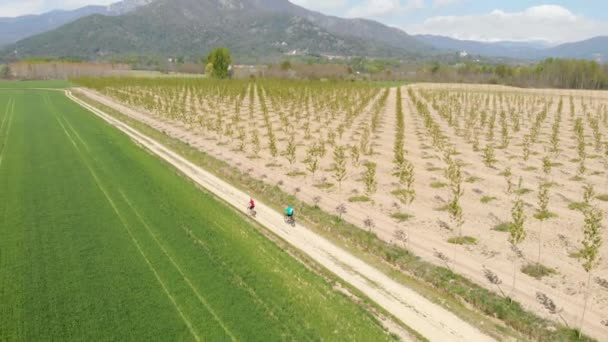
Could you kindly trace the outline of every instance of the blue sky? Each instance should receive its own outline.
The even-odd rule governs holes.
[[[523,41],[530,40],[543,40],[555,43],[580,40],[600,35],[608,35],[608,0],[554,0],[550,1],[514,0],[507,1],[487,0],[292,0],[292,2],[338,16],[357,17],[364,17],[380,21],[389,25],[401,28],[410,33],[425,33],[449,36],[456,38],[490,41],[505,40]]]
[[[489,41],[504,40],[544,40],[555,43],[579,40],[601,35],[608,35],[608,0],[552,0],[548,1],[518,0],[503,1],[493,0],[289,0],[304,7],[325,13],[345,17],[361,17],[373,19],[402,29],[409,33],[425,33],[445,35],[457,38]],[[40,13],[54,9],[71,9],[90,4],[109,4],[117,0],[0,0],[0,17]]]

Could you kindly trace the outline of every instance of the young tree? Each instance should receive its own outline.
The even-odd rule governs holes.
[[[491,169],[496,161],[494,148],[492,144],[488,144],[484,150],[483,154],[483,158],[484,164]]]
[[[414,167],[412,163],[405,159],[404,164],[405,164],[404,168],[404,172],[401,179],[400,178],[401,184],[405,185],[406,189],[408,192],[410,197],[408,203],[408,205],[412,203],[415,198],[415,190],[413,186],[415,178],[414,171]]]
[[[347,176],[346,161],[347,160],[345,152],[344,147],[340,146],[335,146],[333,156],[334,160],[333,163],[334,179],[338,182],[339,188],[339,192],[341,192],[341,183],[345,180]]]
[[[460,198],[463,196],[464,192],[462,185],[464,177],[462,173],[460,162],[454,161],[449,155],[444,159],[446,159],[448,166],[445,172],[445,176],[448,180],[452,196],[451,200],[448,204],[448,211],[454,224],[458,227],[458,237],[462,237],[462,227],[464,223],[464,219],[461,205],[460,204]]]
[[[276,138],[274,134],[273,134],[271,130],[269,130],[268,138],[269,142],[268,148],[270,153],[273,158],[273,159],[277,157],[278,153],[278,150],[276,144]]]
[[[548,181],[551,175],[551,173],[553,165],[551,160],[549,156],[545,156],[542,161],[543,165],[542,167],[544,175],[547,181]]]
[[[540,182],[538,190],[538,201],[539,207],[535,217],[537,219],[540,221],[539,229],[538,244],[538,248],[537,267],[540,267],[541,254],[542,242],[542,230],[544,221],[551,217],[548,207],[549,201],[549,187],[546,183]]]
[[[227,48],[214,48],[207,57],[206,64],[207,65],[206,69],[211,65],[212,72],[210,76],[221,79],[228,78],[230,75],[229,68],[232,62],[232,58],[230,52]]]
[[[352,145],[350,149],[350,153],[352,164],[355,166],[359,166],[360,160],[360,153],[359,149],[356,145]]]
[[[399,200],[406,205],[410,205],[414,201],[415,197],[415,191],[413,187],[414,179],[414,169],[413,164],[406,159],[404,159],[396,165],[394,171],[393,175],[396,176],[399,182],[399,184],[406,188],[399,192]]]
[[[256,158],[258,157],[261,150],[261,145],[259,137],[259,134],[257,130],[254,130],[252,134],[252,151],[253,153]]]
[[[365,155],[371,155],[370,133],[370,129],[369,126],[366,126],[363,131],[360,142],[360,149],[359,147],[360,152],[364,154]]]
[[[512,210],[512,222],[509,228],[510,238],[509,236],[509,241],[511,244],[513,249],[516,250],[518,245],[525,239],[526,235],[525,227],[524,226],[526,218],[524,210],[524,204],[520,197],[514,203]],[[516,266],[517,258],[513,258],[513,273],[512,292],[515,288],[516,277],[517,271]]]
[[[243,127],[239,127],[238,130],[238,134],[237,149],[239,152],[243,152],[245,148],[247,139],[247,137],[245,129]]]
[[[585,208],[591,206],[596,194],[594,188],[592,184],[585,184],[583,187],[583,203],[585,204]]]
[[[316,146],[313,145],[308,148],[307,153],[307,157],[304,161],[307,166],[307,170],[311,173],[314,183],[314,178],[315,174],[318,169],[319,165],[319,162],[316,150]]]
[[[581,317],[580,330],[582,331],[589,296],[591,289],[591,275],[594,268],[598,265],[599,257],[599,250],[602,244],[602,220],[603,214],[601,210],[597,208],[592,207],[587,209],[583,212],[585,216],[583,230],[584,237],[583,242],[583,247],[580,251],[583,269],[587,272],[588,276],[583,312]]]
[[[292,167],[296,160],[296,149],[297,149],[294,138],[293,136],[289,138],[284,154],[289,163]]]
[[[453,197],[451,201],[448,204],[447,209],[450,215],[452,222],[456,225],[458,229],[458,234],[460,238],[462,235],[462,227],[464,223],[463,212],[459,202],[459,197]]]
[[[503,173],[503,177],[504,176],[507,183],[507,187],[506,192],[509,196],[510,195],[513,193],[513,175],[511,167],[507,167]]]
[[[587,169],[585,163],[587,157],[586,150],[586,144],[585,139],[584,128],[582,118],[577,118],[575,122],[575,126],[574,130],[577,138],[577,150],[579,157],[579,166],[577,172],[579,176],[583,176]]]
[[[372,195],[376,192],[377,188],[376,171],[376,167],[377,167],[376,163],[371,162],[367,162],[365,165],[366,170],[364,176],[365,191],[368,196]]]
[[[523,144],[523,160],[528,162],[530,154],[530,150],[531,140],[529,135],[525,135],[524,137]]]

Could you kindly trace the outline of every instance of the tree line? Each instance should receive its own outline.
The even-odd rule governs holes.
[[[603,90],[608,88],[608,64],[600,64],[594,61],[584,60],[550,58],[535,64],[498,64],[482,63],[470,61],[452,64],[436,62],[423,64],[416,63],[410,64],[406,61],[369,60],[362,58],[355,58],[345,61],[332,61],[333,64],[321,63],[298,63],[284,62],[275,66],[269,65],[259,75],[261,69],[257,71],[255,76],[274,78],[323,78],[336,79],[394,81],[464,83],[500,84],[524,87]],[[88,76],[94,68],[96,72],[90,75],[100,74],[98,69],[103,69],[102,76],[109,68],[112,73],[118,64],[120,70],[129,70],[128,65],[118,63],[79,63],[72,61],[41,60],[23,61],[0,67],[0,78],[53,78],[81,76],[82,68],[86,66],[84,73]],[[227,78],[232,76],[231,66],[233,61],[230,51],[225,48],[216,48],[200,61],[199,67],[189,71],[196,73],[203,72],[213,78]],[[65,72],[68,65],[71,72]],[[78,70],[77,75],[73,75],[74,70]],[[178,64],[181,58],[176,58]]]
[[[581,89],[608,89],[608,65],[602,65],[594,61],[585,60],[563,59],[550,58],[533,65],[508,65],[504,64],[490,65],[482,65],[474,63],[465,63],[447,66],[437,63],[426,65],[417,71],[415,78],[418,81],[453,82],[501,84],[524,87],[535,87]]]

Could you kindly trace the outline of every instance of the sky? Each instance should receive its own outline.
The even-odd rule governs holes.
[[[327,14],[352,18],[368,18],[402,29],[411,34],[436,34],[461,39],[468,39],[486,41],[497,41],[501,40],[520,41],[540,40],[549,42],[554,44],[585,39],[600,35],[608,35],[608,0],[553,0],[549,1],[513,0],[504,1],[494,0],[289,0],[298,5]],[[72,9],[91,4],[107,5],[117,0],[0,0],[0,18],[28,14],[36,14],[55,9]]]

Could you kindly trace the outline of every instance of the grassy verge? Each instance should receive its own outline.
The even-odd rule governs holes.
[[[607,202],[608,200],[608,194],[601,194],[597,196],[596,195],[596,199],[601,200],[599,201]]]
[[[279,211],[283,203],[294,203],[298,212],[298,219],[312,229],[381,270],[394,279],[417,291],[428,299],[444,306],[465,320],[477,326],[483,331],[499,339],[513,338],[517,339],[547,341],[583,341],[592,340],[585,336],[579,338],[576,330],[542,318],[524,309],[521,305],[482,287],[444,267],[436,266],[423,260],[404,249],[381,240],[376,236],[342,220],[338,217],[323,211],[316,206],[302,202],[292,195],[284,192],[278,187],[253,178],[236,168],[201,151],[114,110],[89,99],[80,97],[93,105],[113,115],[179,153],[186,158],[226,181],[258,198]]]
[[[370,202],[371,200],[369,197],[365,196],[353,196],[348,199],[348,201],[352,203],[359,202]]]
[[[442,182],[437,181],[430,183],[430,187],[434,189],[443,188],[447,186],[447,184]]]
[[[521,272],[522,272],[528,275],[537,279],[541,279],[542,277],[549,276],[556,274],[556,271],[553,269],[543,265],[534,263],[535,264],[527,264],[521,268]]]
[[[481,203],[483,204],[487,204],[497,199],[496,197],[490,196],[483,196],[480,200]]]
[[[459,236],[461,237],[456,237],[448,239],[448,242],[453,244],[466,245],[473,245],[477,244],[477,240],[473,237],[467,236]]]
[[[396,212],[392,214],[391,213],[391,217],[399,222],[404,222],[412,218],[413,216],[413,215],[406,213],[400,212]]]
[[[504,222],[497,225],[493,228],[493,230],[501,232],[508,232],[511,228],[512,224],[509,222]]]

